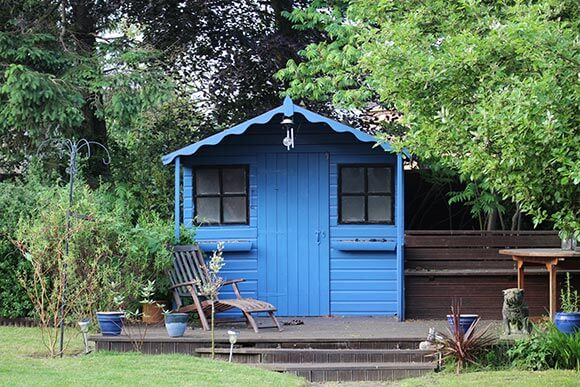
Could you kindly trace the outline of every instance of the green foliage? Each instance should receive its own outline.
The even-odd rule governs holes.
[[[32,304],[22,289],[18,279],[18,273],[30,271],[30,267],[20,254],[13,243],[16,238],[16,232],[18,224],[20,218],[30,216],[36,206],[37,196],[44,190],[44,186],[34,179],[26,184],[20,181],[10,182],[0,182],[0,231],[0,301],[0,317],[10,318],[23,317],[30,317],[33,310]]]
[[[483,216],[492,214],[494,211],[498,211],[501,215],[506,209],[498,199],[498,197],[485,188],[486,184],[484,182],[482,187],[475,182],[468,182],[464,190],[457,192],[449,192],[449,204],[461,203],[462,202],[470,206],[470,212],[474,217],[479,219],[480,225],[480,229],[484,229],[483,222]]]
[[[436,162],[458,173],[463,181],[486,185],[489,191],[514,202],[538,224],[549,218],[557,229],[580,230],[580,133],[578,129],[578,73],[580,66],[577,35],[580,25],[575,1],[538,0],[529,2],[445,1],[362,0],[341,2],[315,1],[309,8],[294,10],[290,19],[304,27],[317,27],[329,38],[325,41],[307,46],[301,53],[304,62],[289,61],[277,76],[289,82],[288,95],[328,101],[342,107],[358,107],[372,100],[401,111],[408,132],[395,144],[396,150],[404,146],[426,163]]]
[[[114,39],[97,41],[92,51],[68,49],[55,34],[17,31],[0,28],[0,61],[4,64],[0,77],[0,148],[11,151],[2,153],[1,162],[19,164],[35,150],[41,140],[51,136],[80,137],[107,142],[108,135],[120,137],[141,124],[142,114],[172,98],[173,84],[165,74],[158,60],[159,52],[141,43],[136,34],[129,33],[126,26],[120,25],[113,30],[121,36]]]
[[[442,339],[437,341],[439,348],[445,362],[450,362],[454,365],[457,374],[470,364],[476,364],[479,355],[494,344],[497,339],[488,332],[490,325],[481,330],[476,329],[481,318],[476,319],[465,333],[460,327],[460,306],[458,302],[454,300],[451,310],[451,314],[453,323],[453,329],[449,329],[449,334],[442,334]]]
[[[49,276],[58,271],[65,259],[69,267],[67,271],[70,289],[82,289],[82,293],[75,297],[76,304],[71,306],[75,318],[90,315],[99,310],[107,310],[116,290],[123,292],[129,305],[136,304],[143,286],[150,280],[157,280],[158,288],[166,293],[168,286],[166,270],[171,263],[171,255],[167,247],[173,242],[172,226],[153,212],[134,213],[126,202],[106,185],[94,190],[79,182],[75,189],[73,213],[81,216],[73,216],[69,257],[62,254],[68,204],[68,187],[44,186],[39,192],[28,216],[21,216],[14,238],[31,259],[40,260],[39,264]],[[24,270],[21,274],[27,284],[33,283],[28,271]],[[21,255],[17,255],[21,264],[27,265]],[[84,280],[91,276],[95,279],[89,284]],[[117,290],[111,288],[111,282],[118,284]]]
[[[194,142],[211,133],[208,129],[203,130],[202,119],[195,105],[187,98],[177,98],[143,114],[141,125],[121,136],[115,136],[110,146],[113,156],[111,167],[114,179],[117,183],[116,191],[118,195],[123,197],[129,203],[131,208],[138,209],[142,211],[154,211],[167,216],[173,213],[173,181],[174,171],[171,166],[164,166],[161,162],[161,156]]]
[[[535,326],[532,334],[528,337],[518,340],[512,348],[508,351],[508,355],[515,367],[530,370],[565,369],[572,369],[580,372],[580,331],[570,335],[560,332],[552,323],[544,328]]]
[[[561,307],[562,312],[569,313],[580,313],[580,295],[578,291],[572,288],[570,280],[570,273],[567,271],[566,276],[565,286],[562,288],[560,293]]]

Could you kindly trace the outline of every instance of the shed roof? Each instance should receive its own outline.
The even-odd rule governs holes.
[[[192,144],[175,151],[162,157],[162,161],[164,165],[172,163],[176,157],[183,156],[190,156],[196,153],[200,148],[219,144],[223,139],[231,135],[241,135],[252,125],[268,123],[275,115],[283,113],[285,117],[290,117],[297,113],[302,114],[310,123],[325,123],[336,132],[343,133],[347,132],[353,134],[359,141],[377,143],[376,138],[372,135],[321,115],[293,103],[292,98],[286,97],[282,105],[258,116],[218,133]],[[390,144],[381,142],[380,146],[387,151],[391,150]]]

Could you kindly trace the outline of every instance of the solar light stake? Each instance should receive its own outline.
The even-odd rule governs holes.
[[[85,347],[85,354],[91,353],[90,352],[90,351],[88,343],[88,328],[90,324],[90,320],[88,319],[84,319],[80,321],[79,320],[78,324],[81,330]]]
[[[239,331],[229,330],[228,332],[230,345],[229,360],[230,364],[232,362],[233,350],[234,345],[237,341],[237,337],[238,337],[240,333]]]

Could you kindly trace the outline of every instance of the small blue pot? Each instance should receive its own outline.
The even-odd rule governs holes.
[[[97,320],[99,324],[100,329],[103,336],[116,336],[120,335],[123,327],[124,316],[124,312],[97,312]]]
[[[475,314],[460,314],[460,322],[459,320],[460,331],[463,333],[467,332],[469,329],[473,324],[479,317],[479,315]],[[447,318],[450,329],[453,334],[455,333],[454,328],[453,315],[447,315]]]
[[[165,326],[170,337],[179,337],[183,336],[187,327],[188,315],[187,313],[171,313],[165,315]]]
[[[558,312],[555,316],[554,323],[559,331],[566,334],[572,334],[576,332],[580,332],[580,312],[572,313]]]

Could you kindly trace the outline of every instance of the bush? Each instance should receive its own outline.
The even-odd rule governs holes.
[[[134,296],[148,279],[156,279],[159,288],[167,293],[168,281],[164,271],[171,261],[171,256],[165,247],[173,241],[171,224],[153,211],[141,211],[130,204],[120,188],[114,190],[108,185],[92,191],[80,181],[75,187],[75,203],[73,223],[74,235],[71,242],[71,259],[93,261],[98,257],[106,257],[106,263],[99,264],[99,272],[103,279],[114,279],[128,296]],[[55,240],[46,239],[53,235],[64,235],[66,213],[68,204],[67,187],[41,182],[36,173],[29,173],[27,181],[0,181],[0,270],[0,317],[14,318],[19,317],[34,317],[35,310],[19,281],[19,277],[30,278],[32,266],[17,249],[14,242],[19,240],[26,251],[37,252],[44,248],[56,249]],[[111,287],[107,284],[105,288],[99,290],[94,308],[105,307],[105,292]],[[81,220],[82,215],[91,220]]]
[[[132,214],[123,201],[106,185],[93,191],[85,184],[76,184],[70,242],[70,252],[68,256],[62,255],[66,225],[66,215],[68,207],[68,187],[47,187],[38,199],[36,211],[32,217],[23,219],[18,223],[17,238],[23,250],[29,254],[31,260],[44,260],[43,264],[57,269],[59,255],[68,265],[67,273],[70,289],[81,286],[86,289],[75,307],[75,317],[90,315],[97,310],[107,310],[113,306],[108,305],[113,290],[110,285],[113,281],[129,300],[138,300],[140,289],[150,280],[158,280],[159,287],[164,287],[165,272],[171,262],[171,256],[166,246],[172,242],[171,226],[154,213],[139,215],[135,224]],[[94,270],[94,283],[89,284],[83,281]],[[30,286],[31,276],[24,278]],[[46,269],[51,273],[53,269]]]
[[[569,335],[560,332],[551,322],[548,326],[544,327],[535,326],[533,332],[529,337],[516,341],[515,345],[507,352],[514,367],[530,370],[563,369],[572,369],[580,372],[580,332]]]
[[[21,287],[19,283],[17,273],[27,271],[30,267],[17,250],[13,242],[15,237],[19,219],[23,217],[29,217],[36,206],[38,194],[45,188],[37,181],[33,179],[25,184],[20,181],[8,181],[0,182],[0,302],[0,318],[32,317],[33,306]]]

